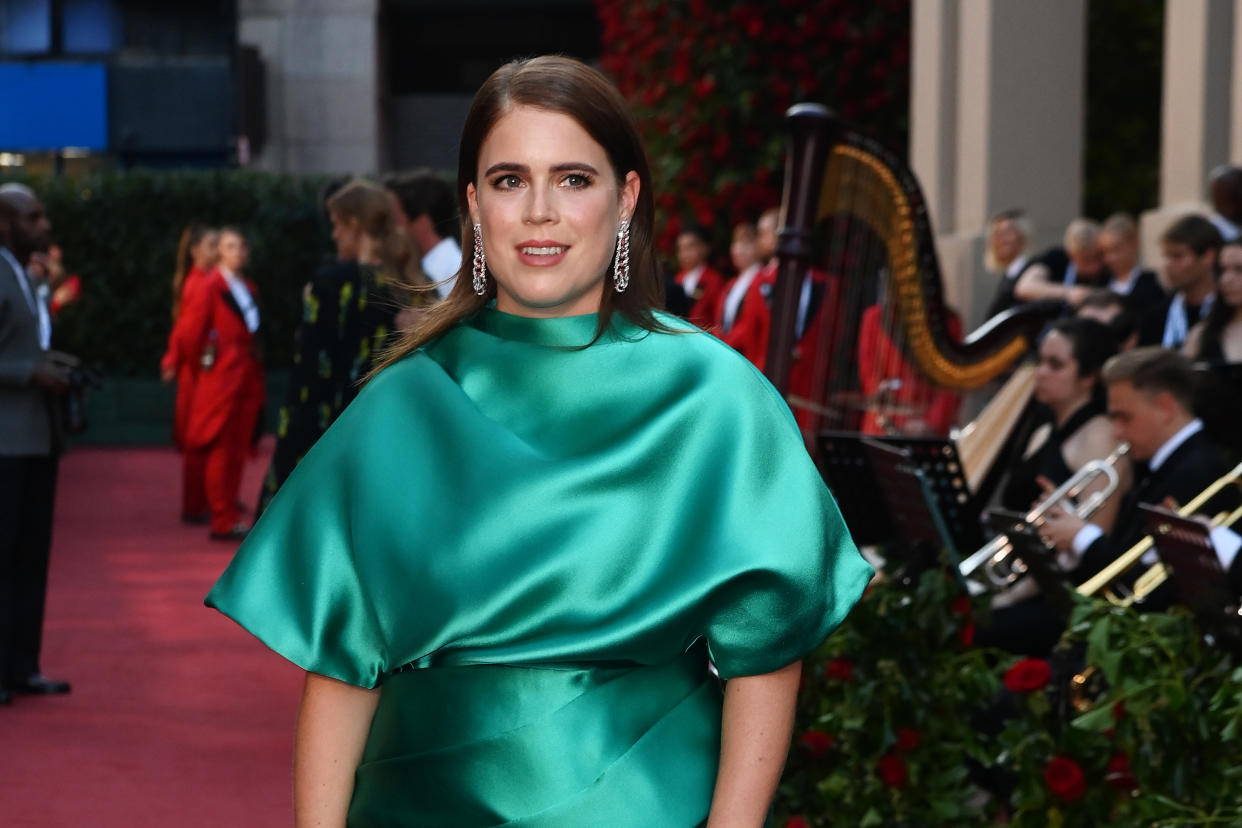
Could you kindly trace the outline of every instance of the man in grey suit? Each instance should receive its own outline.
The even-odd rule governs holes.
[[[57,469],[62,442],[57,398],[66,391],[76,358],[50,349],[51,323],[45,301],[27,271],[28,264],[49,248],[51,225],[37,196],[24,186],[0,186],[0,704],[9,704],[13,693],[46,694],[69,692],[69,683],[48,678],[41,674],[39,664]]]

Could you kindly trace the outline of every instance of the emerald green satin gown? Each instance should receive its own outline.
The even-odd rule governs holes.
[[[750,363],[719,341],[669,316],[660,320],[683,333],[652,333],[618,317],[595,344],[596,315],[536,320],[488,308],[376,377],[297,466],[206,600],[305,670],[383,691],[355,783],[349,826],[691,828],[706,819],[719,756],[721,693],[707,660],[726,678],[775,671],[816,648],[859,598],[872,571],[857,552],[784,401]]]

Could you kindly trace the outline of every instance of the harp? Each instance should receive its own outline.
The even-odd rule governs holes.
[[[794,105],[786,114],[790,132],[777,254],[777,274],[770,298],[772,319],[765,373],[791,403],[805,431],[814,433],[826,428],[851,430],[850,424],[831,421],[842,412],[841,399],[900,410],[911,394],[887,404],[862,390],[860,375],[873,368],[859,342],[868,321],[892,344],[890,360],[903,363],[907,386],[918,385],[923,395],[950,395],[981,388],[1015,367],[1046,322],[1062,310],[1057,303],[1036,303],[1005,312],[964,336],[946,301],[926,203],[915,176],[897,156],[877,141],[838,121],[825,107],[807,103]],[[1017,369],[976,421],[960,431],[956,448],[971,494],[977,497],[1027,403],[1034,383],[1034,371]],[[825,285],[814,342],[800,341],[796,330],[805,325],[808,273],[818,270]]]

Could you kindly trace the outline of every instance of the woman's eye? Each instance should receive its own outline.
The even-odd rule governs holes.
[[[521,185],[521,180],[517,175],[510,174],[501,176],[494,181],[494,186],[501,188],[515,188]]]
[[[566,176],[565,183],[569,188],[579,188],[589,186],[591,182],[589,177],[582,174],[573,173]]]

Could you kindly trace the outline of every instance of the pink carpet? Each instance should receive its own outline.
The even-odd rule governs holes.
[[[0,826],[16,828],[287,826],[292,822],[290,756],[302,672],[265,648],[228,619],[202,606],[202,598],[230,559],[236,545],[208,541],[206,527],[186,527],[179,522],[179,457],[170,449],[83,448],[68,454],[61,463],[42,665],[47,675],[72,681],[73,693],[57,697],[17,697],[12,707],[0,707]],[[271,446],[247,467],[241,499],[253,501]]]

